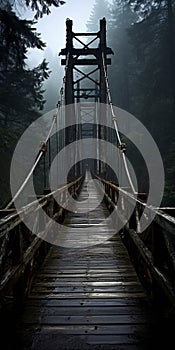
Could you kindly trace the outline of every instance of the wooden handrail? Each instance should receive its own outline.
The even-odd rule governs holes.
[[[63,221],[64,217],[64,209],[58,205],[55,199],[56,196],[64,194],[65,191],[70,190],[73,196],[78,192],[82,184],[84,177],[80,177],[75,180],[44,196],[39,196],[38,199],[21,208],[19,212],[9,210],[10,214],[0,219],[0,271],[1,278],[0,283],[0,301],[2,301],[4,296],[10,291],[13,295],[15,300],[18,304],[22,302],[24,296],[30,291],[31,280],[38,265],[44,258],[51,245],[41,238],[49,231],[50,223],[54,220]],[[27,217],[31,212],[35,211],[36,215],[36,225],[39,224],[39,210],[41,207],[45,209],[50,218],[46,228],[39,227],[39,231],[36,237],[23,223],[23,217]],[[66,196],[63,196],[65,202],[67,200]],[[7,214],[8,210],[4,212]],[[64,203],[62,203],[64,208]]]
[[[24,207],[20,208],[22,209],[17,212],[14,212],[9,214],[0,220],[0,238],[4,236],[5,234],[13,229],[22,222],[22,218],[21,220],[22,215],[27,215],[35,210],[36,213],[40,208],[45,206],[48,202],[48,200],[57,195],[72,187],[78,182],[82,179],[80,177],[74,181],[70,182],[68,185],[64,185],[60,188],[44,196],[44,195],[40,198],[28,204]],[[3,212],[3,210],[0,211]]]
[[[128,221],[124,226],[121,235],[126,245],[140,277],[143,282],[148,289],[148,291],[157,301],[158,299],[159,293],[157,293],[158,288],[162,290],[163,293],[173,307],[175,307],[175,218],[158,209],[148,205],[147,204],[124,189],[119,187],[111,182],[96,176],[94,177],[102,183],[107,204],[110,210],[116,208],[118,196],[122,197],[125,208],[129,205],[135,206],[135,210]],[[137,217],[136,212],[141,216],[146,208],[147,214],[155,214],[154,218],[150,225],[142,232],[137,231],[137,226],[139,218]],[[125,216],[124,209],[123,212],[120,210],[117,212],[122,222],[124,222]]]

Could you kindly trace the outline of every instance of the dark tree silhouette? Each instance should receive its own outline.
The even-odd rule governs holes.
[[[28,7],[29,7],[34,11],[35,15],[34,14],[35,19],[37,19],[43,17],[44,14],[49,15],[51,11],[50,8],[52,6],[58,7],[65,4],[65,1],[59,0],[22,0],[13,0],[13,4],[17,3],[18,4],[24,4]]]
[[[0,142],[1,154],[0,165],[1,169],[0,182],[3,189],[3,194],[0,200],[1,204],[7,201],[10,196],[9,176],[11,159],[15,145],[20,135],[30,123],[38,117],[41,109],[43,109],[45,101],[43,96],[44,92],[43,85],[44,81],[48,78],[49,74],[48,66],[45,59],[36,67],[30,70],[26,65],[26,60],[29,47],[30,48],[44,49],[45,45],[36,31],[34,21],[23,20],[18,17],[12,8],[12,1],[2,1],[0,5],[0,49],[1,53],[0,58]]]
[[[0,58],[0,101],[1,121],[5,120],[3,124],[7,125],[8,121],[18,121],[23,118],[23,123],[26,119],[27,107],[29,113],[37,108],[41,109],[44,103],[42,87],[43,81],[48,78],[48,71],[47,64],[45,60],[37,67],[32,70],[26,68],[25,60],[27,56],[27,52],[28,48],[35,48],[42,49],[46,46],[41,40],[39,35],[36,32],[33,26],[35,22],[19,19],[13,11],[9,8],[8,10],[0,10],[0,26],[1,30],[0,47],[2,54]]]

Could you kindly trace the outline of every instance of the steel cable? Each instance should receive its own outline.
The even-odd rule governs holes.
[[[35,169],[43,155],[44,153],[45,155],[45,149],[43,148],[42,147],[39,151],[34,163],[34,164],[31,169],[26,178],[12,199],[7,205],[5,208],[6,210],[10,208],[14,202],[19,196],[28,182],[32,175]],[[54,126],[56,122],[57,116],[57,114],[53,116],[53,120],[50,128],[46,138],[44,142],[42,143],[46,146],[48,141],[50,137]]]
[[[104,74],[105,76],[106,86],[108,101],[111,111],[112,118],[114,126],[116,133],[117,138],[119,147],[124,165],[124,167],[126,174],[127,177],[133,193],[136,194],[135,188],[133,183],[131,177],[127,163],[126,157],[123,148],[123,144],[120,135],[117,120],[117,118],[114,111],[111,95],[111,91],[110,90],[108,77],[105,64],[105,60],[104,53],[102,53],[102,58]]]
[[[44,149],[40,149],[36,158],[33,166],[27,176],[25,180],[22,184],[19,189],[14,196],[10,202],[9,202],[5,208],[5,210],[9,209],[17,198],[18,198],[21,193],[28,182],[34,171],[40,160],[45,153]],[[54,126],[57,122],[58,111],[59,109],[59,104],[57,107],[58,109],[56,115],[53,116],[53,120],[47,136],[44,142],[42,143],[46,146],[49,140]],[[65,69],[65,76],[68,68],[69,62],[70,53],[68,52]],[[63,82],[65,78],[65,77],[64,77]]]

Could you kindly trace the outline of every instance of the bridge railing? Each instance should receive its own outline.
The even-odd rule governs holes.
[[[137,198],[132,194],[108,181],[97,177],[100,181],[105,193],[105,200],[109,210],[113,210],[116,206],[120,194],[120,200],[117,207],[118,218],[123,224],[123,228],[120,233],[123,240],[128,249],[131,258],[141,280],[150,295],[154,301],[161,301],[170,302],[171,306],[175,307],[175,218],[158,209],[148,206],[143,200],[139,199],[139,193]],[[125,217],[131,205],[134,210],[127,223],[125,221]],[[144,216],[144,222],[149,224],[147,228],[143,230],[140,225],[140,219],[143,214]]]
[[[65,209],[60,204],[66,205],[65,204],[68,200],[68,192],[73,196],[77,194],[81,187],[83,180],[83,176],[57,190],[44,196],[38,196],[38,199],[32,202],[28,205],[22,208],[18,213],[13,209],[0,211],[1,218],[0,221],[0,305],[2,305],[5,300],[7,295],[12,297],[12,298],[19,307],[30,290],[33,277],[38,267],[45,257],[49,249],[50,244],[40,238],[39,235],[44,229],[44,224],[40,218],[40,210],[41,206],[50,218],[50,221],[55,220],[59,222],[63,221],[65,213]],[[35,212],[35,220],[34,224],[37,235],[33,234],[22,221],[23,217],[28,218],[32,212]],[[59,198],[58,202],[53,198]]]

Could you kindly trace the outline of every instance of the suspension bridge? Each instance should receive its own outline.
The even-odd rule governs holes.
[[[132,168],[126,157],[126,147],[120,127],[120,119],[112,102],[107,68],[111,63],[112,50],[106,44],[106,19],[101,19],[98,33],[73,33],[73,23],[69,18],[66,22],[66,46],[59,54],[65,57],[60,61],[65,68],[65,74],[58,104],[51,118],[45,121],[45,132],[40,147],[27,156],[27,166],[20,165],[18,158],[14,158],[11,171],[12,199],[0,213],[0,270],[1,342],[5,341],[7,349],[39,350],[59,349],[63,350],[94,349],[147,349],[157,345],[159,341],[166,346],[173,337],[171,326],[174,315],[175,297],[175,223],[173,208],[157,208],[150,202],[148,193],[141,193],[137,188]],[[32,127],[30,136],[36,133],[42,134],[40,123]],[[16,154],[24,150],[22,140]],[[40,193],[35,194],[34,181],[38,186]],[[33,147],[39,142],[33,138]],[[49,179],[49,169],[53,170]],[[20,171],[16,173],[16,165]],[[60,152],[60,158],[55,157]]]

